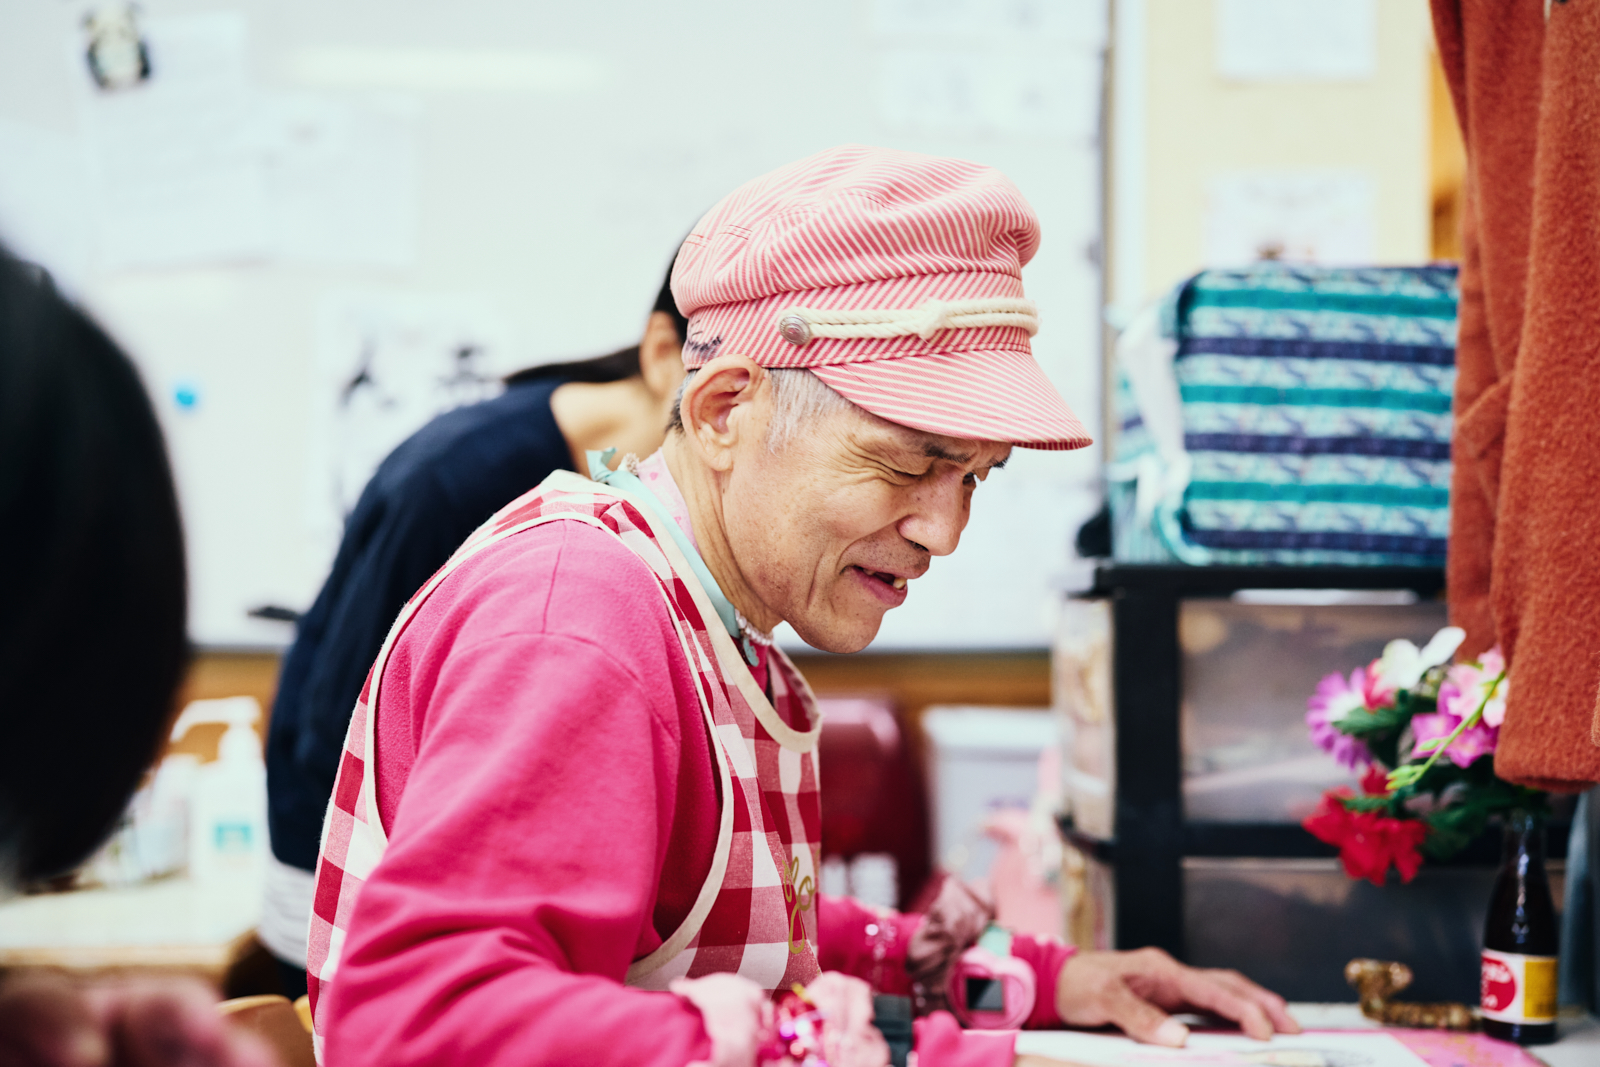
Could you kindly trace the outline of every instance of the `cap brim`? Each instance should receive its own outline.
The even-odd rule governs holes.
[[[1049,450],[1071,450],[1088,446],[1093,441],[1029,353],[1006,349],[905,357],[810,367],[814,374],[840,394],[880,418],[918,430],[962,439],[1005,442],[1021,447]]]

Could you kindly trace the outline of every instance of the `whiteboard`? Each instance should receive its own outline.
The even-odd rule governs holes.
[[[479,375],[613,350],[636,340],[671,252],[699,214],[742,181],[833,144],[861,142],[977,160],[1000,167],[1036,206],[1044,244],[1023,277],[1042,314],[1034,352],[1073,408],[1099,437],[1100,89],[1107,28],[1104,0],[810,0],[804,5],[705,0],[673,5],[627,0],[566,4],[489,0],[456,3],[142,0],[140,16],[157,58],[148,89],[176,70],[191,80],[144,109],[109,105],[86,78],[82,3],[0,0],[0,236],[50,268],[133,354],[155,399],[177,470],[191,559],[192,637],[206,647],[275,647],[291,639],[290,626],[246,616],[261,603],[308,608],[325,575],[339,536],[326,485],[330,468],[362,463],[327,420],[343,323],[375,314],[395,336],[430,336],[476,354]],[[981,488],[959,552],[939,560],[886,622],[876,648],[1044,647],[1059,587],[1083,573],[1070,548],[1075,527],[1098,505],[1098,447],[1069,454],[1023,452]],[[184,152],[154,151],[164,138],[186,139]],[[265,171],[240,164],[264,153],[274,161]]]

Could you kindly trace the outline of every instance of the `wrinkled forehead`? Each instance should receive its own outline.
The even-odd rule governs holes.
[[[894,423],[856,407],[862,418],[856,428],[856,440],[859,445],[870,449],[947,461],[973,469],[983,469],[1004,464],[1013,447],[1010,443],[957,438],[921,430]]]

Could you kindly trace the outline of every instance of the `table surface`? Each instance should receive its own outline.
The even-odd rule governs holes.
[[[1596,1067],[1600,1062],[1600,1020],[1581,1012],[1563,1013],[1558,1025],[1558,1040],[1554,1045],[1530,1047],[1527,1051],[1550,1067]],[[1356,1004],[1316,1004],[1298,1003],[1290,1005],[1291,1012],[1305,1029],[1377,1029],[1379,1025],[1361,1014]]]
[[[185,878],[171,878],[137,885],[15,897],[0,903],[0,966],[53,965],[81,969],[124,967],[186,968],[220,972],[228,967],[260,921],[261,885],[258,877],[242,876],[201,883]]]
[[[122,967],[178,967],[221,972],[231,963],[260,920],[260,881],[246,877],[201,884],[186,878],[174,878],[133,886],[18,897],[0,903],[0,966],[53,965],[88,969]],[[1549,1067],[1593,1067],[1600,1062],[1600,1020],[1581,1013],[1562,1015],[1557,1044],[1528,1049]],[[1291,1004],[1293,1016],[1307,1029],[1370,1029],[1379,1025],[1364,1017],[1355,1004]]]

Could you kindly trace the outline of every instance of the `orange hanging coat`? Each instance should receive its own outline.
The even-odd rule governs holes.
[[[1432,0],[1435,31],[1467,149],[1452,513],[1448,573],[1452,620],[1468,632],[1464,655],[1501,643],[1511,665],[1512,685],[1495,764],[1503,778],[1567,792],[1600,780],[1600,369],[1600,0]]]

